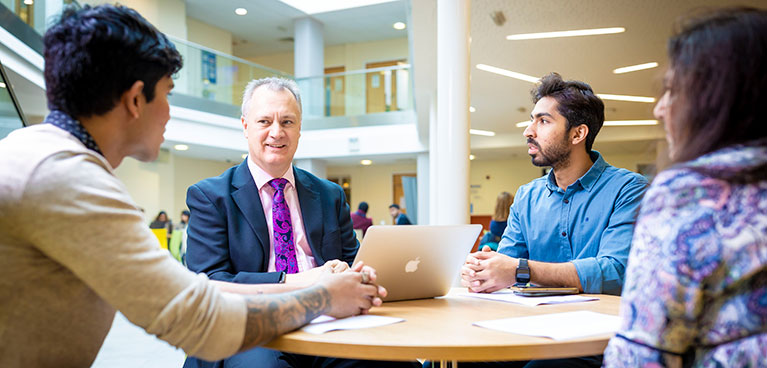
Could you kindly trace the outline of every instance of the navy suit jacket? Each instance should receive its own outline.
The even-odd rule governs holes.
[[[280,272],[267,272],[270,254],[270,235],[257,188],[246,161],[239,165],[231,168],[218,177],[205,179],[189,187],[187,194],[187,205],[191,214],[189,222],[186,260],[188,268],[195,272],[205,272],[210,279],[240,283],[278,283]],[[342,188],[335,183],[319,178],[304,170],[293,167],[296,186],[306,237],[318,266],[329,260],[337,259],[352,263],[359,246],[352,228],[349,208]]]

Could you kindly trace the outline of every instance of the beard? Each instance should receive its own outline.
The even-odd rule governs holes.
[[[528,137],[527,143],[535,145],[538,149],[538,154],[531,154],[532,165],[542,167],[551,167],[555,169],[567,166],[569,164],[571,151],[566,137],[558,143],[544,149],[534,140]]]

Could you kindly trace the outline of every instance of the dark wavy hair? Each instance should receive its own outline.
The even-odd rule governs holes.
[[[153,101],[156,84],[161,78],[175,74],[183,65],[182,58],[176,48],[166,37],[134,10],[123,6],[103,5],[92,7],[86,5],[81,9],[71,6],[65,9],[57,23],[46,32],[43,39],[45,66],[44,71],[49,109],[62,111],[75,118],[104,114],[113,108],[123,93],[139,80],[144,82],[143,93],[148,101]]]
[[[531,92],[534,104],[544,97],[553,97],[558,103],[558,112],[567,119],[567,129],[569,130],[582,124],[588,126],[588,132],[585,143],[586,152],[590,153],[594,141],[604,122],[604,104],[600,98],[595,95],[590,85],[583,82],[570,80],[566,81],[557,73],[553,72],[543,77]]]
[[[767,102],[767,10],[748,8],[725,8],[677,21],[675,34],[668,42],[670,65],[673,75],[669,83],[674,101],[672,105],[674,118],[672,122],[674,135],[675,153],[671,160],[676,163],[688,161],[710,152],[729,146],[748,143],[767,144],[767,123],[763,110]],[[746,176],[767,177],[767,166],[763,165],[753,173],[740,173]]]

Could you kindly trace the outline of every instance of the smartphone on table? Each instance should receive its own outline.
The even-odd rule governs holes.
[[[541,296],[548,296],[567,295],[578,294],[579,292],[577,288],[573,287],[549,287],[531,286],[526,287],[520,287],[518,290],[514,290],[514,294],[516,295],[532,297]]]

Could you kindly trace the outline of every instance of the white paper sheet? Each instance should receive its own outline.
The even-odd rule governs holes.
[[[575,295],[528,297],[516,295],[510,290],[500,290],[493,293],[486,294],[484,293],[472,293],[462,294],[465,296],[484,299],[515,303],[530,306],[535,306],[545,304],[555,304],[581,302],[599,300],[597,297],[588,297],[579,295]]]
[[[588,311],[571,312],[523,317],[490,320],[474,322],[474,325],[499,331],[532,336],[548,337],[557,340],[567,340],[608,333],[614,333],[618,330],[620,323],[620,317]]]
[[[336,319],[329,316],[323,315],[314,319],[306,326],[301,329],[306,332],[314,334],[322,334],[326,332],[335,330],[358,329],[383,326],[404,321],[404,319],[400,318],[372,315],[362,315],[349,317],[341,319]]]

